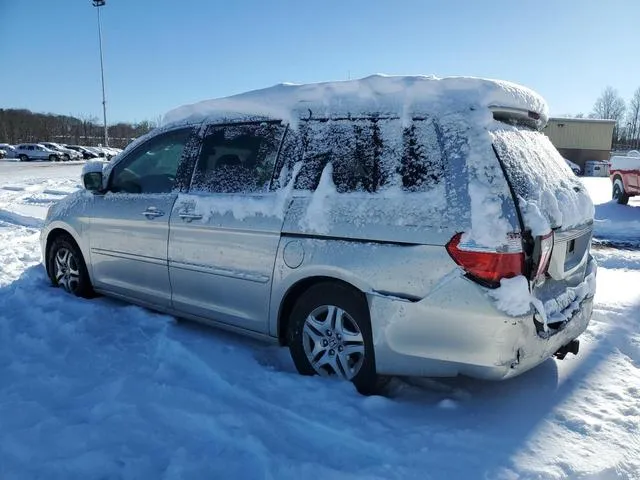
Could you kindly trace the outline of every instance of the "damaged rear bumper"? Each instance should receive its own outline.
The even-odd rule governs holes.
[[[593,306],[593,293],[573,305],[572,315],[557,330],[540,333],[534,320],[534,312],[516,317],[500,312],[487,294],[487,290],[461,276],[456,276],[425,298],[417,302],[373,294],[368,297],[370,308],[377,369],[380,374],[418,376],[448,376],[465,375],[477,378],[499,380],[516,376],[540,364],[584,332],[591,318]],[[596,263],[591,259],[589,266],[595,278]]]

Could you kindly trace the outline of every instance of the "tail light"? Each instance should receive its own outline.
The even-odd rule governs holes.
[[[466,271],[468,277],[488,287],[497,288],[501,279],[514,277],[524,273],[524,254],[522,250],[522,241],[520,235],[514,235],[508,239],[504,248],[499,251],[480,247],[470,243],[462,242],[463,233],[457,233],[446,245],[447,252],[458,265]]]
[[[532,281],[545,276],[548,270],[553,250],[554,242],[554,234],[552,232],[546,235],[538,237],[534,249],[534,268],[532,269],[533,275]]]

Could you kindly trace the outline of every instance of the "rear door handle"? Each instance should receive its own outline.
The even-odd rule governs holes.
[[[203,215],[199,214],[185,213],[179,213],[179,217],[184,221],[186,222],[190,222],[193,220],[199,220],[203,218]]]
[[[146,218],[151,219],[158,217],[164,216],[164,212],[154,207],[149,207],[143,212],[142,213]]]

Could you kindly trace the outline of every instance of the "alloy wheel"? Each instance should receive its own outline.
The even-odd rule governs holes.
[[[334,374],[346,380],[350,380],[357,375],[364,361],[365,349],[364,338],[357,324],[347,312],[335,306],[328,305],[318,307],[309,314],[305,321],[302,333],[303,344],[305,353],[309,362],[316,373],[322,376]]]
[[[74,293],[78,288],[80,280],[80,273],[77,261],[73,253],[67,247],[62,247],[56,251],[54,266],[55,264],[55,278],[58,284],[64,288],[67,292]]]

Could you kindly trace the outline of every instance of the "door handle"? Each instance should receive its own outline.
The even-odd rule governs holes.
[[[193,220],[199,220],[203,218],[203,215],[199,214],[185,213],[179,213],[179,217],[184,221],[186,222],[190,222]]]
[[[157,208],[153,207],[149,207],[141,214],[143,215],[149,219],[152,219],[158,217],[164,216],[164,212],[157,209]]]

